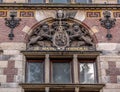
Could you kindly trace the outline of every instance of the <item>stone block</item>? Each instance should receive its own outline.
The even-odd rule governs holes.
[[[120,83],[120,75],[118,76],[117,77],[117,83],[119,83]],[[120,85],[120,84],[119,84],[119,85]]]
[[[108,66],[108,62],[107,61],[105,62],[100,62],[100,68],[103,69],[108,69],[109,67]]]
[[[4,74],[3,73],[3,68],[0,68],[0,75]]]
[[[109,51],[113,51],[117,49],[120,44],[116,43],[99,43],[96,45],[97,49],[98,50],[102,50]]]
[[[110,83],[110,76],[103,76],[100,78],[102,78],[101,82],[102,81],[101,83]]]
[[[95,33],[99,32],[99,30],[97,26],[93,26],[91,29],[93,33]]]
[[[120,84],[112,83],[107,83],[105,87],[107,89],[120,89]]]
[[[15,75],[14,79],[15,77],[14,81],[17,83],[23,83],[24,82],[23,77],[23,75]]]
[[[22,61],[15,61],[15,68],[23,68],[23,66]]]
[[[5,55],[13,55],[20,54],[20,51],[18,50],[4,50],[3,53]]]
[[[19,83],[1,83],[1,88],[15,88],[19,87],[18,84]]]
[[[6,81],[6,75],[0,75],[0,83],[5,83]]]
[[[23,54],[19,54],[21,55],[14,55],[14,56],[9,59],[11,60],[20,61],[24,61],[25,59]]]
[[[4,68],[8,67],[8,61],[0,61],[0,68]]]
[[[120,68],[120,61],[118,62],[116,62],[116,68]]]
[[[101,70],[101,76],[106,76],[106,72],[105,69],[101,69],[100,72]]]
[[[76,16],[75,14],[75,19],[77,19],[81,21],[84,21],[86,17],[86,15],[85,11],[77,11]]]
[[[0,92],[22,92],[22,88],[0,88]]]
[[[28,34],[30,30],[30,27],[29,26],[25,26],[22,31]]]
[[[4,43],[0,43],[0,46],[2,50],[26,50],[26,43],[20,42],[2,42]]]
[[[103,92],[120,92],[120,89],[103,89]]]

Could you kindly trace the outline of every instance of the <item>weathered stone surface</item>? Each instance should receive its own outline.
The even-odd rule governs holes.
[[[38,21],[45,20],[43,19],[51,17],[55,18],[56,11],[54,10],[48,10],[50,11],[46,10],[39,10],[41,11],[36,11],[35,14],[35,19]]]
[[[120,61],[119,61],[117,62],[116,63],[116,68],[120,68]]]
[[[22,54],[18,55],[14,55],[14,56],[9,59],[11,60],[20,61],[24,61],[25,60],[25,56]]]
[[[0,42],[0,46],[2,50],[16,50],[16,51],[19,50],[25,50],[26,48],[26,43],[16,42],[2,42],[1,44]],[[6,51],[3,52],[5,53]],[[14,51],[14,53],[15,53],[15,52]]]
[[[3,73],[3,68],[0,68],[0,75],[4,74]]]
[[[0,88],[0,92],[22,92],[22,88]]]
[[[6,75],[0,75],[0,83],[5,83],[6,81]]]
[[[99,43],[97,45],[96,44],[97,50],[103,50],[110,51],[114,51],[120,47],[120,44],[116,43]]]
[[[86,15],[85,11],[78,11],[76,15],[75,14],[75,19],[77,19],[81,21],[84,21],[86,17]]]
[[[6,68],[8,65],[8,61],[0,61],[0,68]]]
[[[28,34],[30,30],[30,27],[29,26],[25,26],[22,31]]]
[[[110,83],[110,76],[103,76],[101,77],[102,79],[102,83]]]
[[[97,26],[93,26],[91,29],[93,33],[95,33],[99,32],[99,28]]]
[[[23,66],[22,61],[15,61],[15,68],[23,68]]]
[[[18,50],[4,50],[3,53],[5,55],[13,55],[20,54],[20,51]]]
[[[15,88],[19,87],[18,84],[19,83],[1,83],[1,88]]]
[[[4,54],[0,55],[0,61],[6,61],[10,59],[10,57],[14,56],[12,55],[2,55]]]
[[[101,66],[99,67],[102,69],[108,69],[108,62],[100,62]]]
[[[120,83],[120,75],[118,75],[117,78],[117,83],[119,83]],[[119,84],[119,85],[120,85],[120,84]]]

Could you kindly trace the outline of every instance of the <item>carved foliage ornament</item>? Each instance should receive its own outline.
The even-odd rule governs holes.
[[[49,50],[55,50],[53,49],[60,50],[67,50],[74,47],[77,48],[81,48],[79,47],[85,48],[83,47],[88,47],[92,49],[94,48],[94,44],[93,39],[90,35],[87,29],[78,23],[73,21],[69,18],[66,18],[64,12],[60,10],[59,10],[56,15],[56,18],[51,20],[51,21],[44,22],[44,23],[40,25],[36,28],[34,30],[32,34],[29,39],[29,41],[27,45],[27,49],[30,50],[44,50],[43,48],[47,47],[48,48],[52,48]]]

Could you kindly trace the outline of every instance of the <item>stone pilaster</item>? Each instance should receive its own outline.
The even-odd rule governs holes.
[[[50,67],[50,63],[49,54],[46,54],[45,57],[45,83],[49,83],[50,81],[50,77],[49,79],[50,74],[50,70],[49,72]]]
[[[73,71],[74,83],[79,83],[78,76],[78,63],[77,54],[74,54],[73,57]]]

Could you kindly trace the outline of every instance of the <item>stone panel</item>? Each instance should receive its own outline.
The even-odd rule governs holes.
[[[23,68],[22,61],[15,61],[15,68]]]
[[[0,92],[22,92],[22,88],[0,88]]]
[[[8,65],[8,61],[0,61],[0,68],[6,68]]]
[[[25,43],[15,42],[2,42],[4,43],[0,43],[0,46],[2,50],[9,50],[14,50],[13,54],[15,54],[19,52],[16,50],[25,50],[26,48],[26,44]],[[7,54],[7,51],[4,51],[5,54]],[[10,55],[12,52],[13,51],[11,51]],[[16,52],[15,53],[15,51],[16,51]],[[8,52],[8,54],[9,54],[9,53]]]
[[[5,83],[7,78],[6,79],[6,75],[0,75],[0,83]]]

